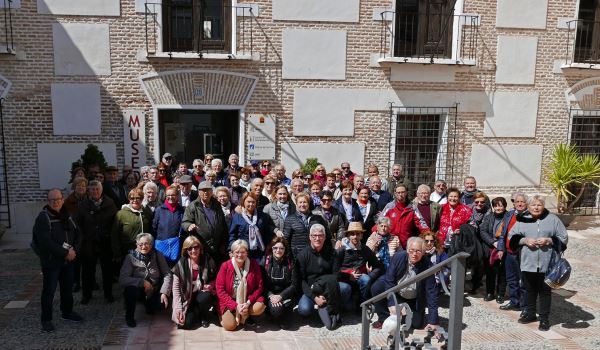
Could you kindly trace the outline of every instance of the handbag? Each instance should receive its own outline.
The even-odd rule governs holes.
[[[561,244],[560,241],[557,245],[559,250],[553,250],[553,255],[551,259],[545,276],[544,281],[548,286],[554,289],[560,288],[565,285],[569,278],[572,270],[570,263],[564,258],[563,253],[561,249]]]
[[[180,256],[180,240],[178,236],[164,240],[155,240],[155,249],[163,254],[166,260],[170,263],[177,262]]]

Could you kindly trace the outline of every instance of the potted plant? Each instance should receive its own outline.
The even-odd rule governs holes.
[[[574,218],[573,213],[574,207],[580,200],[587,186],[595,186],[600,188],[600,160],[597,155],[587,154],[581,155],[575,146],[561,143],[555,146],[552,152],[551,159],[548,170],[547,180],[557,198],[557,211],[563,222],[567,221],[566,226]]]

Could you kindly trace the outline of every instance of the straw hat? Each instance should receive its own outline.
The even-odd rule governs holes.
[[[350,222],[346,231],[345,232],[346,235],[351,232],[358,232],[362,233],[366,231],[364,230],[361,222]]]

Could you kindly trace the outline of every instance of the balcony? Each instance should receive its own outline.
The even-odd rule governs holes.
[[[577,19],[579,20],[572,20],[567,22],[568,29],[566,37],[566,53],[565,62],[562,66],[562,68],[600,69],[600,22],[591,20]]]
[[[477,53],[479,16],[464,14],[460,15],[428,13],[385,11],[381,13],[380,52],[379,64],[386,63],[399,63],[442,64],[453,65],[475,65],[477,61]]]
[[[201,2],[178,0],[173,0],[160,3],[145,3],[145,22],[146,54],[147,58],[182,58],[242,60],[257,60],[259,55],[254,50],[254,38],[257,27],[256,20],[251,6],[227,6],[223,0],[209,0]]]
[[[13,11],[12,4],[13,0],[0,0],[0,5],[2,5],[0,17],[0,54],[8,54],[12,55],[16,54],[14,43],[13,35],[12,12]]]

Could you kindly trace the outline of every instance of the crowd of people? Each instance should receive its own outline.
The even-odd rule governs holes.
[[[550,289],[543,281],[554,248],[566,249],[567,233],[559,219],[545,208],[544,197],[513,193],[511,209],[503,196],[491,199],[478,189],[475,177],[465,177],[462,190],[447,187],[445,180],[438,180],[432,185],[411,183],[400,164],[393,165],[390,177],[380,177],[377,165],[369,165],[365,176],[354,173],[348,161],[329,171],[319,164],[313,174],[294,169],[289,178],[284,165],[253,161],[241,168],[238,155],[230,154],[227,164],[209,154],[193,161],[191,170],[184,161],[177,164],[167,152],[157,166],[145,166],[138,171],[113,167],[102,169],[96,165],[73,169],[71,176],[72,190],[68,196],[59,189],[48,191],[48,202],[34,222],[32,246],[40,258],[43,276],[41,329],[53,332],[52,304],[56,287],[60,285],[62,318],[77,322],[83,318],[73,310],[72,292],[81,290],[83,305],[89,303],[97,286],[95,273],[99,261],[105,302],[114,303],[113,282],[118,282],[123,292],[126,325],[136,327],[135,306],[142,301],[148,314],[170,307],[173,321],[180,328],[206,327],[217,317],[223,328],[230,331],[264,320],[263,313],[282,328],[287,329],[292,311],[306,317],[316,314],[328,330],[341,326],[343,312],[357,312],[359,304],[461,251],[469,251],[470,293],[477,293],[485,277],[484,301],[496,301],[502,310],[521,310],[520,323],[539,321],[539,330],[549,330]],[[428,277],[399,291],[397,301],[411,306],[413,328],[438,327],[438,303],[443,283],[451,283],[447,272]],[[394,311],[392,298],[375,304],[377,318],[371,326],[378,329]]]

